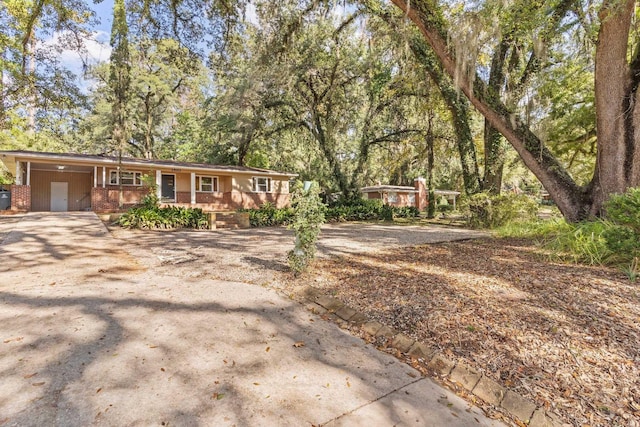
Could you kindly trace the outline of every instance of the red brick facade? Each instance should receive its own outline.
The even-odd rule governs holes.
[[[427,208],[428,202],[428,195],[426,187],[426,182],[424,178],[420,177],[414,180],[414,188],[419,191],[415,195],[415,207],[421,211]]]
[[[178,192],[176,196],[179,202],[170,205],[201,208],[206,211],[233,211],[243,208],[257,208],[266,202],[273,203],[276,207],[281,208],[288,206],[290,202],[290,194],[258,193],[224,192],[226,193],[208,193],[196,192],[196,205],[190,205],[190,199],[191,195],[187,192]]]
[[[110,186],[105,188],[99,187],[93,187],[91,191],[91,207],[93,211],[102,212],[114,212],[120,210],[120,189],[116,186]],[[148,194],[148,188],[138,187],[132,188],[122,188],[122,197],[123,209],[125,209],[140,204],[144,196]]]
[[[31,211],[31,187],[26,185],[11,185],[11,209],[18,211]]]
[[[176,192],[177,202],[171,205],[200,208],[206,211],[233,211],[243,208],[257,208],[266,202],[272,203],[279,208],[288,206],[290,202],[290,194],[260,193],[246,193],[236,192],[212,193],[196,192],[196,205],[191,205],[191,192]],[[91,210],[98,212],[115,212],[126,209],[139,204],[148,193],[149,189],[144,187],[122,188],[122,194],[123,208],[119,208],[120,190],[116,185],[106,187],[91,187]],[[11,209],[15,211],[31,211],[31,187],[26,185],[11,185]]]

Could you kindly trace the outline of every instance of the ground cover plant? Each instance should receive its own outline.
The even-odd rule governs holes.
[[[135,207],[130,209],[118,219],[118,224],[123,227],[128,228],[153,229],[176,229],[181,228],[204,229],[208,228],[208,216],[200,209],[177,207],[173,206],[163,207],[149,205]]]

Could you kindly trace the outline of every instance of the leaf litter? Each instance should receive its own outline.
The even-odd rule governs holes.
[[[574,425],[606,426],[613,425],[640,426],[640,285],[632,283],[622,273],[608,268],[554,263],[545,260],[532,243],[522,239],[483,239],[424,246],[397,248],[365,254],[352,254],[318,260],[311,274],[315,276],[315,286],[362,313],[415,339],[436,346],[442,351],[464,359],[474,368]],[[309,276],[297,279],[307,281]]]

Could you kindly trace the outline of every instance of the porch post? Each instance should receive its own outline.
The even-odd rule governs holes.
[[[156,170],[156,191],[158,199],[159,200],[161,200],[162,194],[162,174],[161,170]]]
[[[97,186],[97,166],[94,166],[94,171],[93,176],[94,174],[94,180],[93,187],[96,188]]]
[[[190,187],[191,191],[191,204],[196,204],[196,176],[194,172],[193,172],[189,175],[191,175],[191,183]]]
[[[22,185],[22,171],[21,162],[17,160],[16,161],[16,174],[15,178],[16,182],[16,185]]]
[[[29,161],[27,162],[26,181],[26,185],[29,186],[30,184],[30,178],[31,166],[31,162]]]
[[[102,168],[102,188],[106,188],[106,168],[104,165]]]

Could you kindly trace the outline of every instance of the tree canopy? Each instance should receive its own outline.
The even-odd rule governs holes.
[[[610,195],[640,184],[638,83],[640,79],[640,49],[635,21],[639,5],[631,0],[584,2],[576,0],[496,1],[467,2],[422,0],[307,1],[303,0],[236,2],[225,1],[157,0],[114,2],[110,61],[82,70],[91,83],[82,85],[59,58],[64,49],[82,50],[97,20],[89,2],[81,0],[7,0],[0,5],[0,62],[0,141],[4,147],[46,149],[56,151],[115,152],[142,157],[219,162],[286,169],[319,181],[326,192],[354,193],[361,186],[379,181],[407,184],[420,175],[433,177],[434,185],[473,193],[484,190],[496,192],[537,180],[549,192],[567,219],[574,221],[602,213],[602,204]],[[517,165],[524,165],[532,175],[527,177]]]

